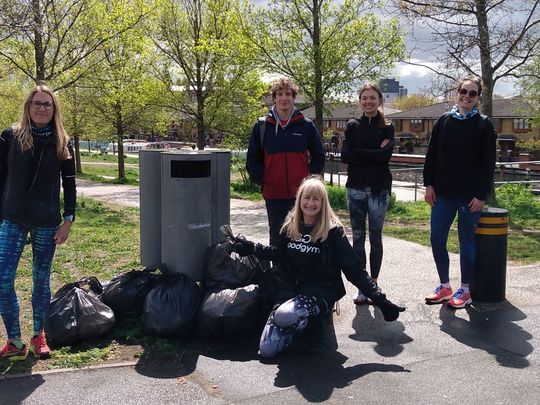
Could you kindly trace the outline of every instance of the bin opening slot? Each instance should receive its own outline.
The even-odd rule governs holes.
[[[176,160],[171,162],[171,178],[202,178],[211,176],[211,160],[191,161],[184,161]]]

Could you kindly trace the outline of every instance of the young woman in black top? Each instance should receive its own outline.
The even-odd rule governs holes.
[[[310,176],[303,181],[298,191],[294,207],[289,213],[282,228],[278,242],[275,246],[265,246],[241,239],[236,240],[235,249],[240,255],[253,254],[262,259],[271,260],[274,264],[277,300],[276,309],[271,313],[261,336],[259,350],[262,357],[271,358],[286,348],[292,340],[295,330],[306,329],[310,343],[308,350],[315,353],[324,351],[326,347],[321,325],[320,315],[330,312],[335,302],[345,295],[345,289],[341,275],[342,270],[348,280],[376,303],[387,321],[392,321],[398,318],[400,312],[406,310],[389,301],[368,275],[346,237],[342,224],[330,206],[324,182],[319,176]]]
[[[394,128],[392,124],[386,121],[382,110],[383,98],[382,92],[376,84],[368,83],[361,88],[359,94],[360,108],[363,115],[357,119],[351,119],[347,124],[345,132],[345,139],[341,153],[341,161],[348,164],[347,172],[348,176],[346,184],[349,210],[353,237],[353,248],[360,258],[362,269],[367,269],[367,264],[365,248],[366,230],[366,220],[368,220],[370,249],[369,261],[372,280],[377,283],[381,267],[383,254],[382,233],[385,216],[390,201],[392,177],[389,167],[389,163],[394,145]],[[367,303],[368,299],[360,290],[354,301],[357,305]]]

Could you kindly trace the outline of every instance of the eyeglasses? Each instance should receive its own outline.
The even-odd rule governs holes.
[[[49,110],[53,109],[54,105],[53,104],[49,102],[31,101],[30,104],[34,109],[39,109],[43,106],[45,110]]]
[[[462,88],[458,90],[458,93],[461,95],[467,95],[468,93],[469,97],[475,98],[474,97],[478,96],[478,92],[474,90],[471,90],[469,91],[463,88]]]

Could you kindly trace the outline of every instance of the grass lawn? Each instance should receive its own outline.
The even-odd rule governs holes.
[[[93,200],[80,197],[77,219],[67,243],[58,247],[54,258],[51,279],[51,289],[53,293],[66,283],[76,281],[85,276],[95,276],[101,281],[106,281],[133,268],[140,268],[139,249],[139,214],[138,209],[125,208],[113,209]],[[95,342],[89,342],[77,347],[67,347],[54,351],[51,359],[36,361],[30,354],[25,361],[12,363],[0,359],[0,373],[17,373],[47,369],[85,366],[102,362],[106,359],[115,359],[115,354],[120,344],[134,344],[133,340],[128,343],[128,336],[141,335],[137,331],[138,325],[126,326],[122,324],[105,338]],[[23,338],[27,338],[32,331],[31,291],[32,287],[31,270],[31,247],[26,246],[17,272],[16,285],[21,307],[20,313]],[[140,355],[147,340],[138,340],[131,358]],[[6,337],[3,326],[0,326],[2,345]]]

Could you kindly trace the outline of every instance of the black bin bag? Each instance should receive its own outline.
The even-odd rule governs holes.
[[[140,315],[147,295],[156,284],[160,276],[153,273],[156,269],[152,268],[148,268],[141,271],[134,270],[118,276],[112,279],[107,285],[103,287],[103,291],[100,297],[104,303],[113,309],[116,317],[134,317]]]
[[[257,284],[261,276],[269,266],[268,262],[260,260],[253,255],[242,257],[232,252],[234,244],[231,241],[227,240],[210,247],[208,250],[205,271],[205,285],[207,290],[214,291],[225,289],[233,289],[253,284]]]
[[[54,346],[59,347],[69,345],[100,336],[111,330],[115,324],[115,315],[111,308],[101,302],[98,296],[102,291],[102,286],[96,277],[89,277],[73,283],[66,284],[55,293],[50,303],[48,316],[45,325],[45,331],[49,342]]]
[[[198,316],[197,328],[200,335],[205,338],[214,339],[219,338],[232,339],[243,338],[251,336],[254,332],[258,332],[259,295],[257,285],[251,285],[234,289],[225,289],[220,291],[207,293],[201,305]]]
[[[203,297],[203,293],[199,285],[185,274],[174,274],[161,277],[157,285],[150,291],[146,297],[141,318],[141,321],[144,329],[151,334],[167,338],[180,339],[187,337],[191,331],[196,317],[199,306]]]

